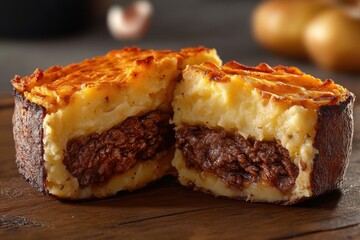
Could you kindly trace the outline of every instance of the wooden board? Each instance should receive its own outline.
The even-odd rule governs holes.
[[[344,184],[341,189],[313,200],[290,207],[267,204],[261,204],[241,202],[217,198],[190,190],[177,184],[175,178],[167,177],[141,190],[133,192],[124,192],[113,198],[80,202],[60,201],[48,196],[43,196],[29,186],[18,174],[15,164],[15,155],[11,119],[13,108],[11,99],[0,99],[0,239],[49,239],[53,237],[59,239],[84,239],[88,238],[103,239],[113,238],[138,239],[262,239],[292,238],[297,239],[327,239],[360,237],[360,105],[354,108],[355,126],[353,152]]]

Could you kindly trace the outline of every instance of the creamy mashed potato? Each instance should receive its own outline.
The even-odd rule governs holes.
[[[170,102],[166,97],[166,93],[171,86],[170,85],[174,80],[174,76],[178,76],[179,72],[176,67],[176,61],[171,61],[172,66],[161,72],[161,75],[151,72],[148,73],[150,77],[161,79],[163,81],[158,81],[143,77],[143,81],[129,88],[116,89],[112,88],[106,89],[107,88],[98,89],[85,87],[74,96],[71,104],[53,113],[46,115],[43,125],[44,133],[44,153],[45,167],[47,171],[47,184],[49,193],[62,197],[68,198],[89,197],[98,193],[89,191],[89,189],[79,189],[79,185],[77,179],[71,175],[63,164],[64,154],[68,140],[96,132],[101,133],[120,123],[128,117],[140,115],[159,108],[164,102]],[[155,177],[150,177],[145,174],[139,174],[137,178],[132,182],[134,186],[128,185],[129,190],[141,182],[145,182]],[[114,180],[111,180],[102,187],[109,190],[108,195],[116,194],[116,188],[108,186],[114,185]],[[160,172],[157,176],[162,176],[166,172]],[[139,168],[143,164],[139,163],[135,168]],[[157,166],[158,162],[154,162],[152,166]],[[117,185],[122,185],[121,178]],[[162,168],[165,170],[170,166]],[[148,165],[151,163],[143,163]]]

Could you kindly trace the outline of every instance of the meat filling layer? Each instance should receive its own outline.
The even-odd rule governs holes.
[[[115,174],[120,174],[125,172],[134,166],[139,161],[147,160],[153,158],[157,153],[174,145],[174,135],[173,126],[169,124],[170,115],[154,111],[139,117],[129,117],[120,124],[103,133],[95,133],[69,140],[67,144],[67,150],[63,161],[65,166],[72,175],[77,178],[80,186],[98,185],[108,180]]]
[[[275,141],[257,141],[253,139],[246,139],[238,133],[230,133],[221,128],[211,129],[201,126],[186,126],[179,129],[175,134],[176,142],[176,147],[181,150],[187,167],[199,170],[213,173],[217,176],[225,181],[229,187],[235,190],[241,190],[246,182],[262,182],[277,188],[284,193],[291,191],[294,187],[297,176],[299,171],[297,166],[291,161],[288,150],[283,147]]]

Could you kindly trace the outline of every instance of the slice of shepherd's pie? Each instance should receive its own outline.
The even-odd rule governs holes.
[[[208,63],[187,67],[183,72],[183,79],[178,83],[175,91],[173,105],[176,130],[176,151],[173,165],[178,170],[180,183],[198,190],[231,198],[245,199],[249,201],[291,204],[316,196],[339,187],[342,182],[351,151],[353,131],[353,118],[352,113],[354,98],[352,93],[330,80],[323,81],[303,73],[297,68],[280,66],[272,68],[265,64],[250,68],[232,61],[221,67]]]
[[[222,64],[215,50],[200,47],[184,49],[178,52],[167,50],[163,51],[143,50],[132,48],[111,51],[107,55],[98,57],[64,67],[56,66],[43,71],[38,68],[32,75],[22,78],[17,76],[12,80],[15,98],[15,109],[13,117],[13,127],[16,151],[16,162],[20,173],[29,183],[40,191],[60,198],[79,199],[111,196],[122,190],[132,190],[137,189],[169,173],[174,150],[174,134],[173,127],[169,122],[173,112],[171,106],[175,84],[181,77],[181,70],[189,64],[197,64],[207,61]]]

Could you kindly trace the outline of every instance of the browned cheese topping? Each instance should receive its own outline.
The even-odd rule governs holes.
[[[200,126],[185,126],[176,131],[176,147],[181,150],[188,168],[193,168],[199,170],[213,173],[227,183],[229,187],[235,190],[242,189],[245,182],[257,182],[261,181],[277,188],[284,193],[291,191],[294,187],[295,181],[298,175],[298,168],[290,159],[289,152],[275,141],[256,141],[252,139],[246,139],[237,133],[227,133],[223,128],[211,129]]]
[[[44,71],[40,69],[36,69],[33,74],[24,77],[16,76],[11,80],[12,85],[18,92],[23,93],[25,97],[35,103],[44,107],[47,111],[47,113],[54,112],[70,104],[76,93],[80,92],[85,88],[92,88],[101,89],[114,88],[118,89],[127,88],[131,88],[140,84],[144,75],[147,79],[147,73],[154,71],[164,71],[168,65],[163,65],[162,62],[170,61],[172,59],[177,61],[177,67],[179,71],[185,67],[189,62],[194,60],[198,61],[202,58],[209,60],[213,55],[214,61],[217,57],[215,50],[203,47],[185,48],[180,51],[162,50],[155,51],[151,49],[143,50],[137,47],[116,50],[112,50],[105,55],[87,59],[80,63],[71,64],[66,66],[53,66]]]
[[[262,63],[255,67],[249,67],[233,61],[231,61],[220,67],[212,63],[206,62],[199,65],[190,66],[188,71],[204,72],[204,77],[214,82],[224,83],[231,82],[233,77],[239,77],[244,79],[246,83],[257,89],[261,94],[264,99],[268,99],[290,105],[299,105],[307,108],[316,109],[323,105],[335,105],[344,100],[348,93],[348,90],[328,79],[324,81],[304,73],[295,67],[277,66],[273,68],[266,64]]]
[[[174,131],[169,123],[170,115],[160,113],[155,111],[140,117],[129,117],[120,124],[103,133],[94,133],[87,136],[77,138],[70,140],[67,144],[67,151],[65,154],[64,163],[70,173],[78,179],[80,186],[87,186],[100,184],[106,182],[109,178],[115,174],[120,174],[125,172],[134,166],[138,161],[150,159],[160,151],[168,148],[174,144]]]

